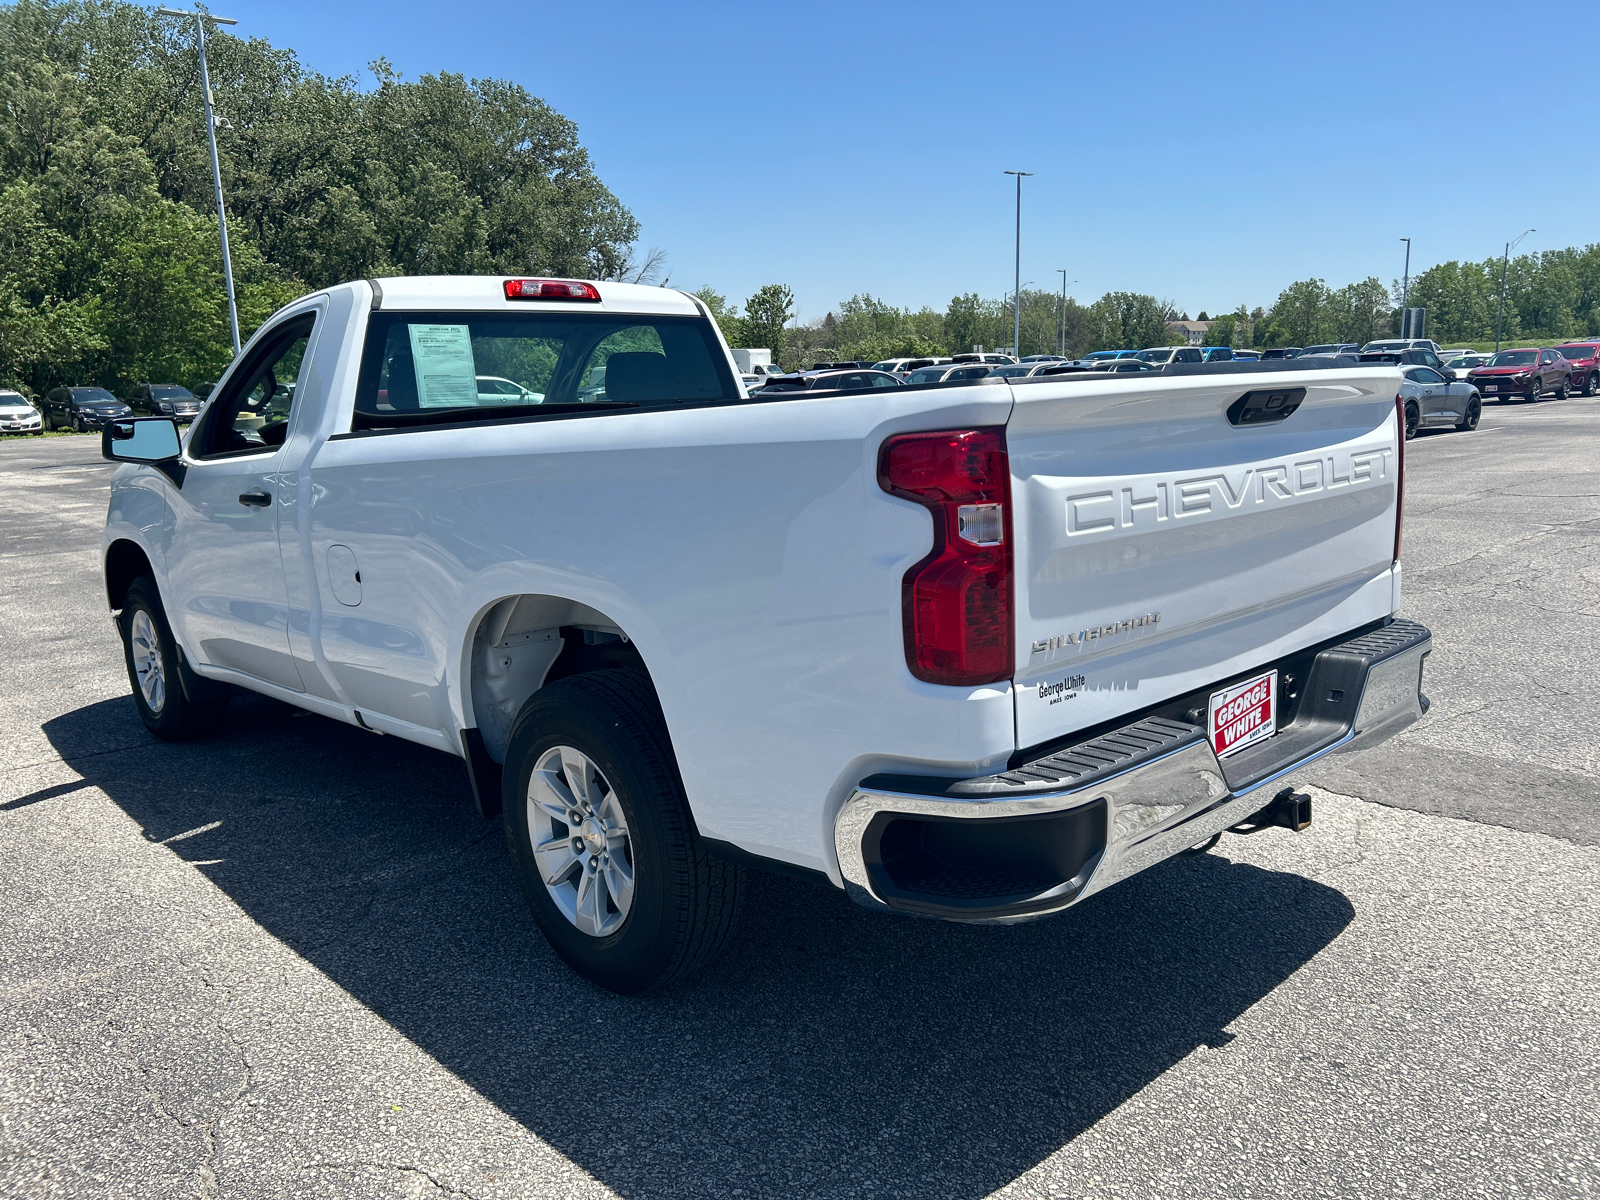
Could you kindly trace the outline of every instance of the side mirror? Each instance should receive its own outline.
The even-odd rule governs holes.
[[[181,450],[181,442],[176,421],[171,418],[153,418],[108,420],[102,431],[102,456],[109,461],[154,464],[177,459]]]
[[[1448,369],[1441,371],[1448,383],[1457,381],[1459,377],[1456,371],[1452,369]]]

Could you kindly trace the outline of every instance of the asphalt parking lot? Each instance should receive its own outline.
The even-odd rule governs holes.
[[[1600,643],[1600,399],[1489,407],[1479,432],[1425,435],[1407,449],[1406,612],[1434,628],[1429,718],[1385,747],[1309,770],[1318,816],[1310,831],[1227,838],[1210,855],[1168,862],[1048,922],[992,930],[875,916],[824,887],[759,874],[732,950],[711,970],[664,995],[628,1000],[595,990],[564,969],[535,931],[506,868],[500,826],[475,817],[458,761],[259,700],[240,702],[226,734],[191,746],[156,744],[137,722],[96,561],[109,471],[93,437],[0,441],[0,998],[0,1194],[9,1197],[859,1196],[956,1197],[1594,1197],[1600,1190],[1600,748],[1589,709]]]

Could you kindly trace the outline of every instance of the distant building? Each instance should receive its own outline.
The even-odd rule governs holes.
[[[1214,322],[1208,321],[1170,321],[1165,324],[1169,334],[1182,334],[1185,338],[1188,345],[1195,346],[1202,345]]]

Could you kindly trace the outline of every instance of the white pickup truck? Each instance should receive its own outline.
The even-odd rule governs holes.
[[[1398,617],[1403,450],[1396,370],[1278,362],[1177,366],[1137,376],[1081,375],[746,396],[716,325],[694,297],[659,288],[563,280],[433,277],[354,282],[304,297],[263,323],[185,436],[170,419],[116,419],[103,432],[103,452],[116,462],[105,536],[105,575],[140,716],[158,738],[189,738],[214,727],[235,687],[464,758],[480,811],[503,815],[511,856],[533,916],[559,955],[590,979],[619,992],[659,987],[709,959],[734,927],[749,865],[822,877],[867,907],[967,921],[1008,922],[1051,913],[1230,828],[1305,824],[1310,812],[1285,777],[1324,753],[1369,746],[1422,716],[1427,629]]]

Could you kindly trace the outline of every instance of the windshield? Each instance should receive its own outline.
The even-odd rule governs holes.
[[[913,373],[907,379],[907,384],[917,384],[937,382],[945,375],[945,368],[935,368],[926,370],[920,370]]]
[[[1600,345],[1594,344],[1585,344],[1559,347],[1559,352],[1569,360],[1583,360],[1594,358],[1600,350]]]
[[[444,312],[376,314],[369,326],[356,407],[369,424],[412,424],[454,419],[489,419],[599,408],[630,408],[736,401],[741,398],[708,325],[702,318],[562,313],[514,314]]]
[[[1410,348],[1409,343],[1404,341],[1375,341],[1367,344],[1363,349],[1368,352],[1398,350]]]
[[[110,392],[103,388],[95,387],[71,389],[74,399],[81,403],[121,403]]]
[[[1503,367],[1533,365],[1537,359],[1537,351],[1533,350],[1502,352],[1493,356],[1485,365],[1495,367]]]
[[[163,400],[191,400],[195,397],[188,389],[177,385],[152,385],[150,390],[152,398]]]
[[[1035,367],[1027,365],[1011,365],[994,368],[991,374],[997,377],[1012,377],[1027,376]]]
[[[1147,350],[1139,352],[1135,357],[1146,362],[1167,362],[1174,352],[1170,349],[1161,349],[1159,350]]]

